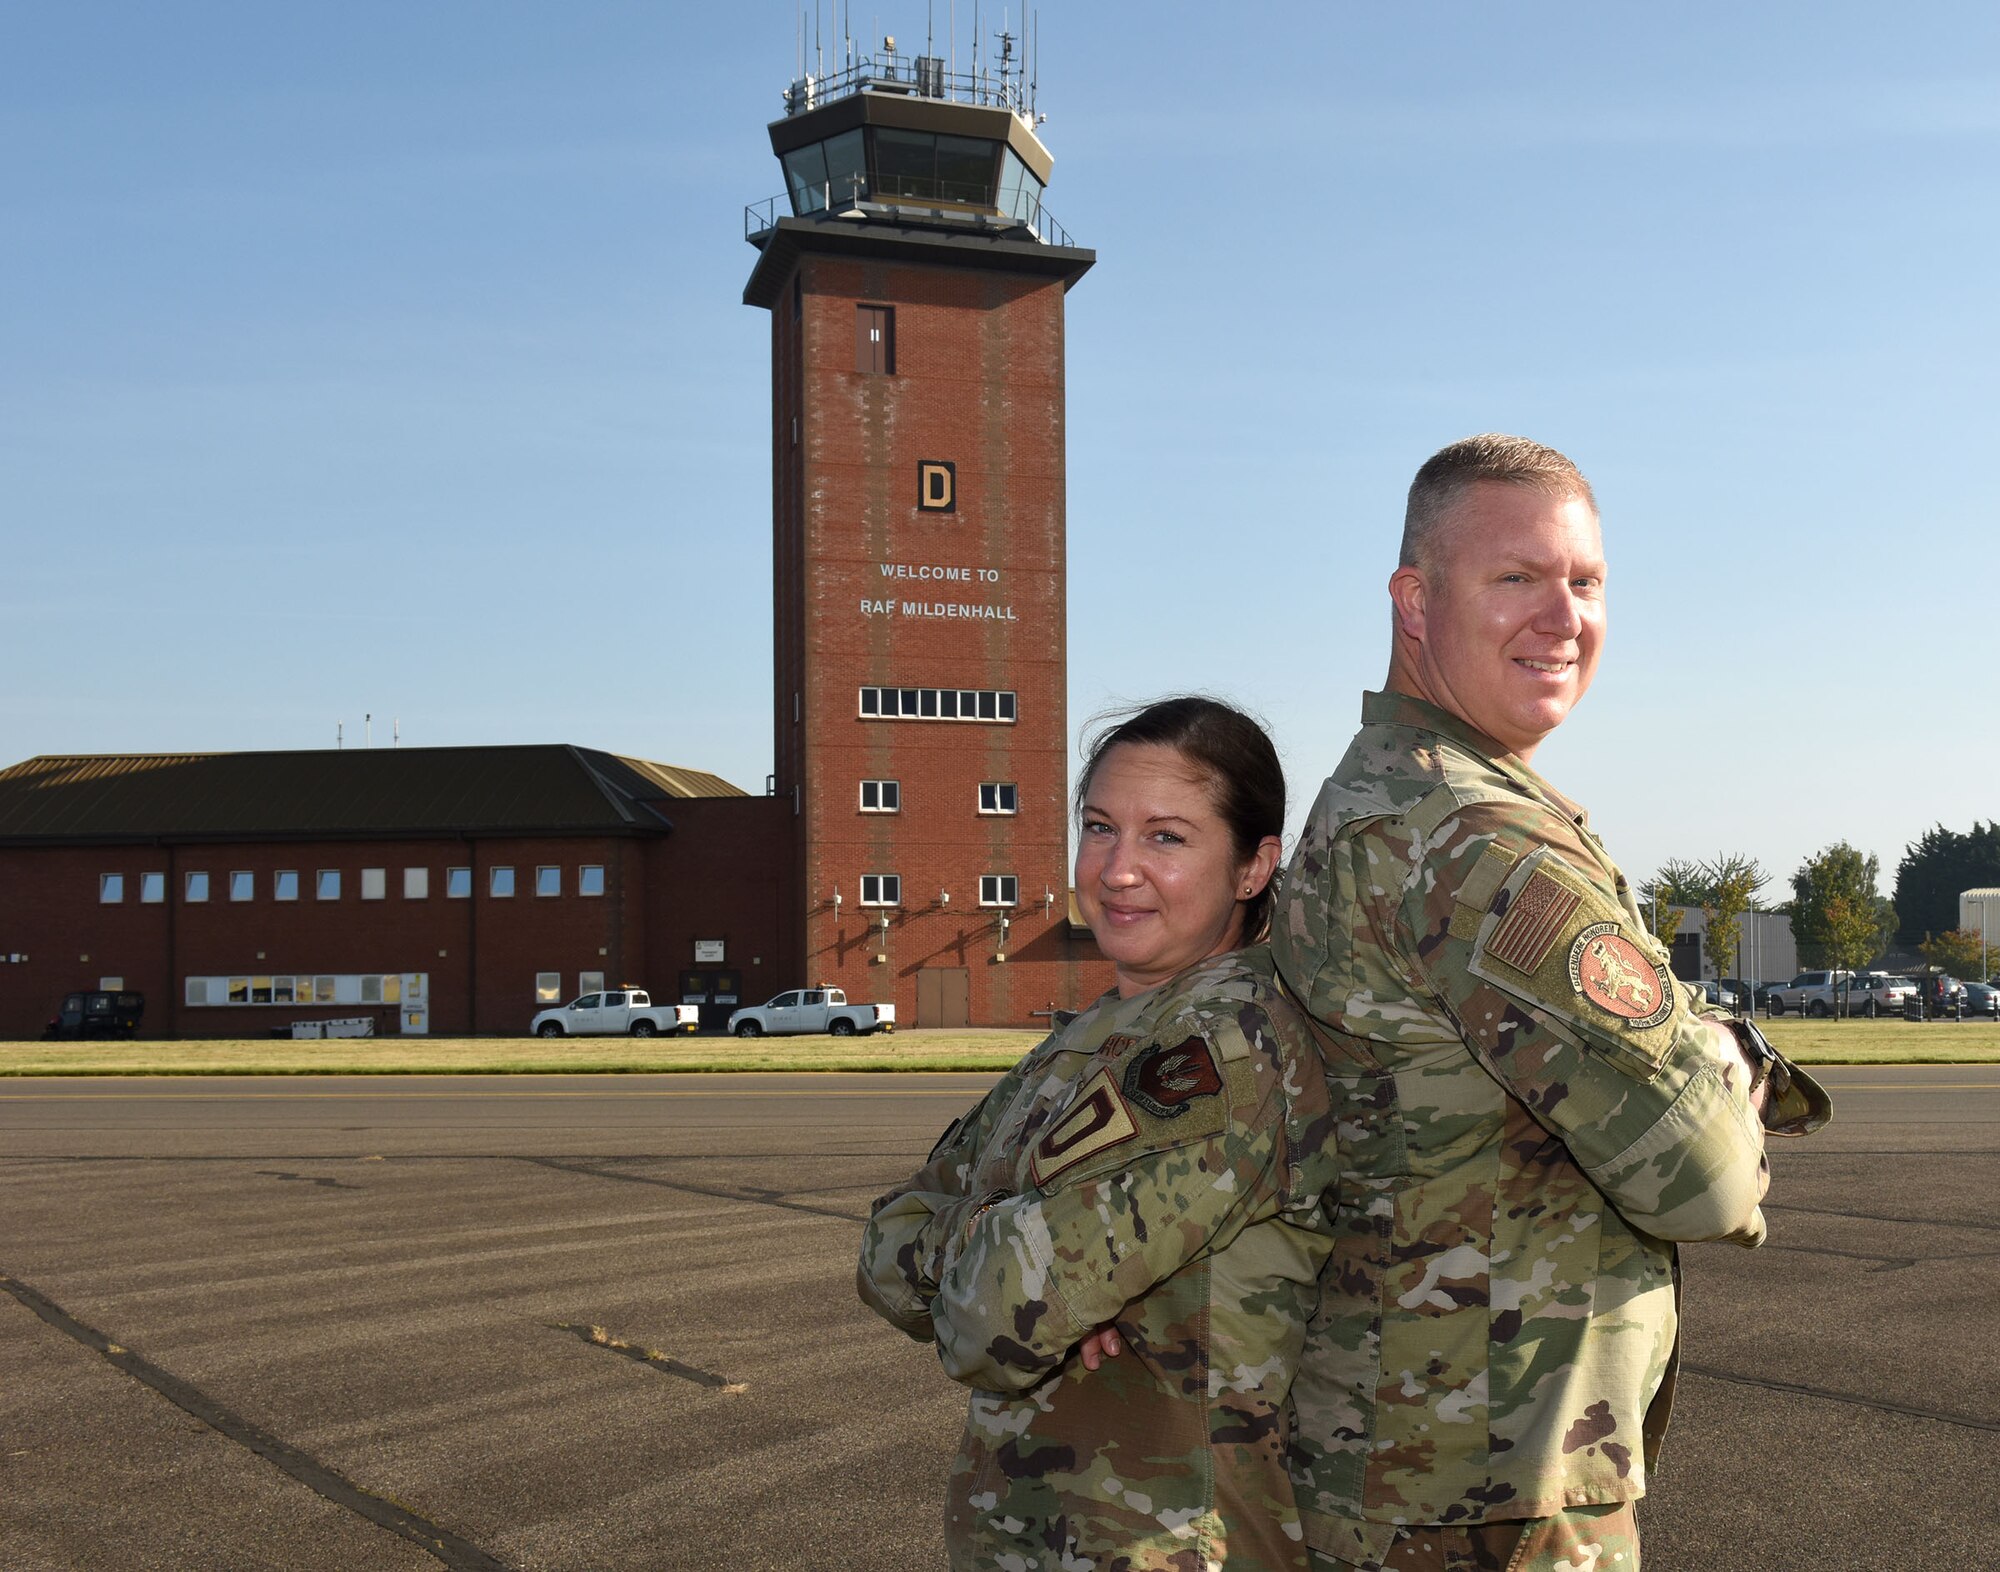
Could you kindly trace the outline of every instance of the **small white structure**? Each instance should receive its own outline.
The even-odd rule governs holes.
[[[1959,929],[1980,935],[1982,944],[2000,948],[2000,886],[1963,890],[1959,897]],[[1985,967],[1990,976],[1990,962]]]
[[[1745,912],[1740,916],[1735,970],[1721,971],[1710,961],[1705,944],[1699,946],[1698,970],[1694,970],[1695,936],[1705,936],[1706,914],[1701,908],[1668,908],[1683,912],[1674,947],[1674,971],[1690,980],[1734,976],[1754,984],[1768,981],[1787,982],[1801,970],[1789,917],[1781,913]],[[1995,891],[1995,935],[2000,938],[2000,891]]]

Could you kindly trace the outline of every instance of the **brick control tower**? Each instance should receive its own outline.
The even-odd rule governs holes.
[[[941,55],[846,52],[842,70],[797,79],[769,133],[788,192],[748,211],[747,236],[759,253],[743,297],[772,316],[775,790],[797,817],[793,927],[781,948],[805,958],[798,985],[843,987],[851,999],[895,1003],[900,1025],[1035,1025],[1034,1012],[1086,1002],[1109,983],[1109,970],[1068,910],[1063,299],[1095,255],[1074,245],[1041,205],[1052,164],[1011,37],[1001,36],[997,63],[960,73]]]

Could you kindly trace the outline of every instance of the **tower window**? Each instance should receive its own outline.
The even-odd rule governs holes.
[[[900,876],[892,874],[869,874],[861,877],[861,905],[866,906],[896,906],[900,904]]]
[[[895,369],[894,342],[894,307],[862,304],[857,306],[856,331],[856,371],[864,373],[892,375]]]
[[[1016,693],[1009,691],[879,687],[870,686],[859,689],[859,715],[872,719],[931,719],[1012,723],[1016,720]]]
[[[980,878],[980,905],[990,907],[1015,907],[1018,903],[1018,878],[1013,875],[985,875]]]
[[[979,811],[983,814],[1012,815],[1018,813],[1018,792],[1016,783],[989,782],[979,785]]]
[[[860,783],[860,811],[866,813],[896,813],[900,811],[900,786],[897,780],[865,780]]]

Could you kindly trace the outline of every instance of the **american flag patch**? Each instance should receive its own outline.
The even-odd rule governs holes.
[[[1532,974],[1548,953],[1581,903],[1581,896],[1539,869],[1514,898],[1487,946],[1487,953],[1525,974]]]

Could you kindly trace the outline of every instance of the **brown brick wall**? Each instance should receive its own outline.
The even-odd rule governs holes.
[[[803,808],[798,869],[806,970],[780,986],[823,982],[896,1007],[905,1025],[917,1022],[918,972],[932,966],[966,969],[974,1024],[1031,1025],[1031,1012],[1087,1000],[1109,983],[1108,967],[1068,935],[1063,289],[1061,282],[1000,271],[807,254],[801,261],[798,324],[788,289],[773,312],[777,741],[780,792],[798,782]],[[1013,724],[861,719],[856,700],[863,684],[1014,691],[1019,717]],[[856,310],[862,303],[893,306],[895,369],[889,376],[856,370]],[[919,461],[954,465],[957,510],[943,514],[918,508]],[[982,874],[1013,874],[1020,889],[1002,952],[998,910],[979,906]],[[861,907],[861,877],[896,873],[903,895],[884,936],[879,911]],[[862,813],[857,788],[864,778],[898,781],[902,808],[895,815]],[[1015,784],[1019,814],[1002,818],[978,812],[982,782]],[[923,615],[919,607],[994,608],[995,616]],[[936,568],[966,577],[923,577]]]
[[[674,834],[655,837],[570,837],[78,847],[0,848],[0,956],[26,954],[26,962],[0,961],[0,1038],[37,1037],[64,994],[114,976],[146,995],[145,1037],[258,1036],[295,1020],[373,1014],[382,1033],[399,1029],[394,1008],[350,1005],[187,1006],[186,977],[427,972],[432,1034],[524,1032],[535,1009],[535,974],[557,971],[565,999],[576,994],[581,972],[602,971],[608,983],[632,982],[672,1001],[694,937],[725,936],[750,954],[783,955],[777,929],[790,840],[774,799],[744,798],[673,804]],[[605,895],[580,896],[577,869],[586,863],[605,867]],[[342,871],[341,897],[331,902],[315,899],[316,873],[325,867]],[[210,873],[210,900],[193,905],[184,899],[185,875],[195,869]],[[471,899],[445,896],[447,867],[473,868]],[[167,901],[141,904],[140,876],[155,871],[167,874]],[[402,870],[416,865],[430,871],[427,898],[405,899]],[[108,906],[97,899],[102,873],[126,875],[125,900]],[[273,899],[273,874],[298,871],[301,897],[294,903]],[[488,894],[494,865],[514,867],[517,892],[508,899]],[[535,896],[535,870],[545,864],[561,869],[562,894]],[[239,869],[254,875],[254,898],[240,903],[229,900],[229,875]],[[363,868],[384,868],[384,899],[361,900]]]

